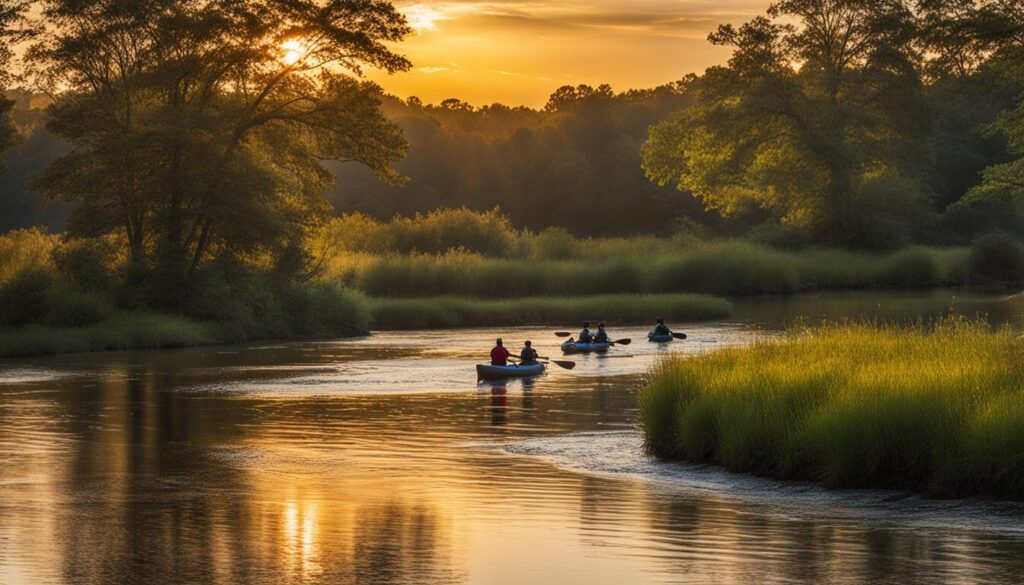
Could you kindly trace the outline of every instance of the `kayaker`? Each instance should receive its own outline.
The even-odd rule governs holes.
[[[609,338],[607,332],[606,333],[604,322],[599,323],[597,331],[593,338],[593,343],[609,343]]]
[[[589,329],[589,322],[583,322],[583,329],[580,333],[576,342],[577,343],[589,344],[593,342],[593,336]]]
[[[665,325],[664,321],[661,317],[656,320],[656,325],[653,330],[653,334],[661,336],[666,335],[670,335],[671,332],[667,325]]]
[[[496,346],[492,349],[490,354],[491,358],[491,364],[505,366],[510,355],[509,351],[503,346],[503,342],[501,338],[496,339]]]
[[[532,365],[537,363],[538,355],[537,351],[532,346],[532,342],[528,340],[524,342],[524,347],[521,352],[520,356],[521,360],[520,365]]]

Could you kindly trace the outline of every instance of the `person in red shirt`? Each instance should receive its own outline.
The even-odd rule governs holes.
[[[503,345],[502,339],[498,338],[496,341],[496,346],[492,349],[490,354],[491,358],[491,365],[507,365],[507,361],[510,355],[508,350]]]

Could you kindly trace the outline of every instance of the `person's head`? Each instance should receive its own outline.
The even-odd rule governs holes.
[[[524,343],[526,347],[531,347],[532,343],[530,340],[528,340]]]
[[[657,324],[662,324],[664,323],[663,319],[659,317],[656,321]]]
[[[605,327],[604,323],[602,322],[603,323],[599,323],[598,328],[599,330],[603,330]]]
[[[497,338],[496,343],[497,346],[502,346],[503,344],[503,342],[501,338]]]
[[[584,322],[583,324],[583,328],[589,328],[590,324],[589,322]]]

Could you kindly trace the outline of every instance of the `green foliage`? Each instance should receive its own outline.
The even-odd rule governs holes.
[[[651,287],[659,292],[688,291],[723,294],[745,294],[790,293],[796,291],[802,286],[798,263],[792,255],[737,241],[702,245],[687,253],[661,259],[652,266]]]
[[[52,267],[52,255],[59,242],[58,236],[47,234],[42,228],[13,230],[0,236],[0,286],[27,270],[46,270]]]
[[[329,243],[346,250],[376,254],[398,253],[402,254],[417,253],[436,254],[459,249],[491,256],[508,257],[518,254],[520,247],[520,234],[512,225],[508,217],[498,209],[478,213],[467,208],[450,209],[443,208],[424,214],[417,213],[414,217],[396,216],[387,222],[380,222],[360,213],[345,215],[330,222],[325,236]]]
[[[1024,245],[1020,238],[1004,233],[992,233],[979,238],[971,248],[968,260],[969,277],[972,282],[984,284],[1019,284],[1024,282]]]
[[[9,280],[0,287],[0,325],[17,328],[33,322],[42,322],[48,313],[48,292],[52,282],[51,274],[42,270],[24,270]]]
[[[639,166],[639,150],[649,126],[690,104],[692,97],[685,83],[675,82],[654,88],[609,94],[609,88],[577,88],[557,90],[552,97],[553,108],[541,110],[497,104],[477,107],[458,101],[426,106],[419,100],[384,99],[384,111],[401,125],[410,145],[408,156],[395,166],[411,180],[400,189],[389,187],[355,165],[330,164],[338,179],[328,195],[338,209],[361,211],[381,220],[400,214],[407,216],[440,206],[488,209],[500,206],[516,225],[538,232],[548,227],[563,227],[578,236],[625,235],[671,232],[675,217],[686,215],[705,221],[712,217],[695,198],[648,182]]]
[[[111,302],[97,294],[84,291],[58,278],[53,272],[40,269],[31,269],[23,271],[0,286],[0,327],[19,328],[32,324],[74,327],[91,325],[105,320],[113,314],[114,310]]]
[[[349,286],[375,297],[405,297],[454,295],[495,299],[538,296],[585,296],[598,294],[697,292],[715,294],[791,293],[802,289],[935,286],[965,282],[964,255],[959,251],[912,247],[886,255],[823,249],[784,251],[740,241],[721,241],[704,243],[613,239],[576,241],[578,259],[564,260],[491,258],[459,251],[438,255],[341,255],[328,259],[322,278]]]
[[[40,82],[60,89],[58,101],[50,108],[49,130],[76,147],[44,170],[36,186],[50,198],[76,204],[67,229],[71,235],[89,238],[118,233],[135,270],[151,269],[151,288],[161,306],[182,307],[189,283],[208,260],[227,257],[269,266],[285,256],[288,272],[299,273],[295,243],[317,227],[330,210],[322,194],[331,176],[319,161],[326,159],[359,161],[389,183],[398,184],[403,178],[391,167],[407,149],[399,128],[381,114],[379,86],[358,78],[364,65],[391,73],[409,68],[411,64],[388,47],[412,31],[390,2],[285,3],[267,0],[240,3],[111,1],[101,6],[67,0],[40,1],[42,36],[27,51]],[[304,44],[293,60],[284,57],[282,44],[298,39]]]
[[[753,243],[783,250],[798,250],[810,246],[810,239],[805,233],[791,225],[774,222],[767,222],[756,227],[748,234],[748,239]]]
[[[414,329],[503,326],[574,323],[598,315],[604,315],[616,323],[649,323],[657,315],[676,321],[702,321],[726,318],[731,312],[731,304],[726,300],[704,295],[675,294],[671,295],[601,295],[576,298],[534,297],[520,299],[492,300],[451,296],[419,298],[374,299],[370,302],[374,329]]]
[[[709,37],[712,43],[735,47],[727,67],[711,67],[699,83],[698,105],[652,128],[641,156],[648,176],[660,185],[674,185],[701,198],[707,206],[733,216],[753,203],[783,223],[795,226],[821,241],[870,246],[876,238],[862,228],[886,222],[909,223],[929,207],[922,171],[928,153],[919,146],[927,137],[923,90],[915,65],[913,17],[902,2],[788,0],[770,5],[769,18],[758,17],[738,28],[725,24]]]
[[[197,322],[182,317],[142,312],[121,313],[101,323],[83,327],[60,327],[36,324],[23,329],[11,330],[0,328],[0,356],[25,356],[60,353],[181,347],[240,341],[245,339],[231,337],[231,332],[219,329],[215,324]]]
[[[791,333],[783,339],[761,339],[749,347],[729,349],[703,355],[668,358],[659,363],[640,392],[641,418],[649,447],[658,454],[694,461],[719,463],[732,470],[819,481],[831,487],[892,487],[916,489],[942,495],[984,494],[1018,498],[1024,497],[1024,464],[1020,439],[1024,430],[1024,366],[1014,357],[1024,350],[1024,341],[1008,330],[992,332],[987,324],[950,320],[931,327],[916,326],[836,325]]]

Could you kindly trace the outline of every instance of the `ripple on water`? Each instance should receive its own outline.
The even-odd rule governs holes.
[[[634,430],[627,431],[585,432],[528,439],[504,445],[504,450],[510,454],[540,458],[558,467],[581,473],[634,478],[657,483],[672,492],[702,497],[709,496],[743,501],[760,509],[761,513],[790,517],[818,517],[833,520],[866,520],[879,525],[898,525],[902,527],[973,529],[988,532],[1024,534],[1024,503],[969,499],[937,500],[895,490],[827,490],[809,482],[781,481],[728,472],[717,466],[662,462],[644,452],[642,435]]]
[[[45,369],[36,369],[27,368],[21,369],[0,370],[0,386],[4,385],[25,384],[43,382],[47,382],[72,376],[73,374],[65,371],[61,371]]]

